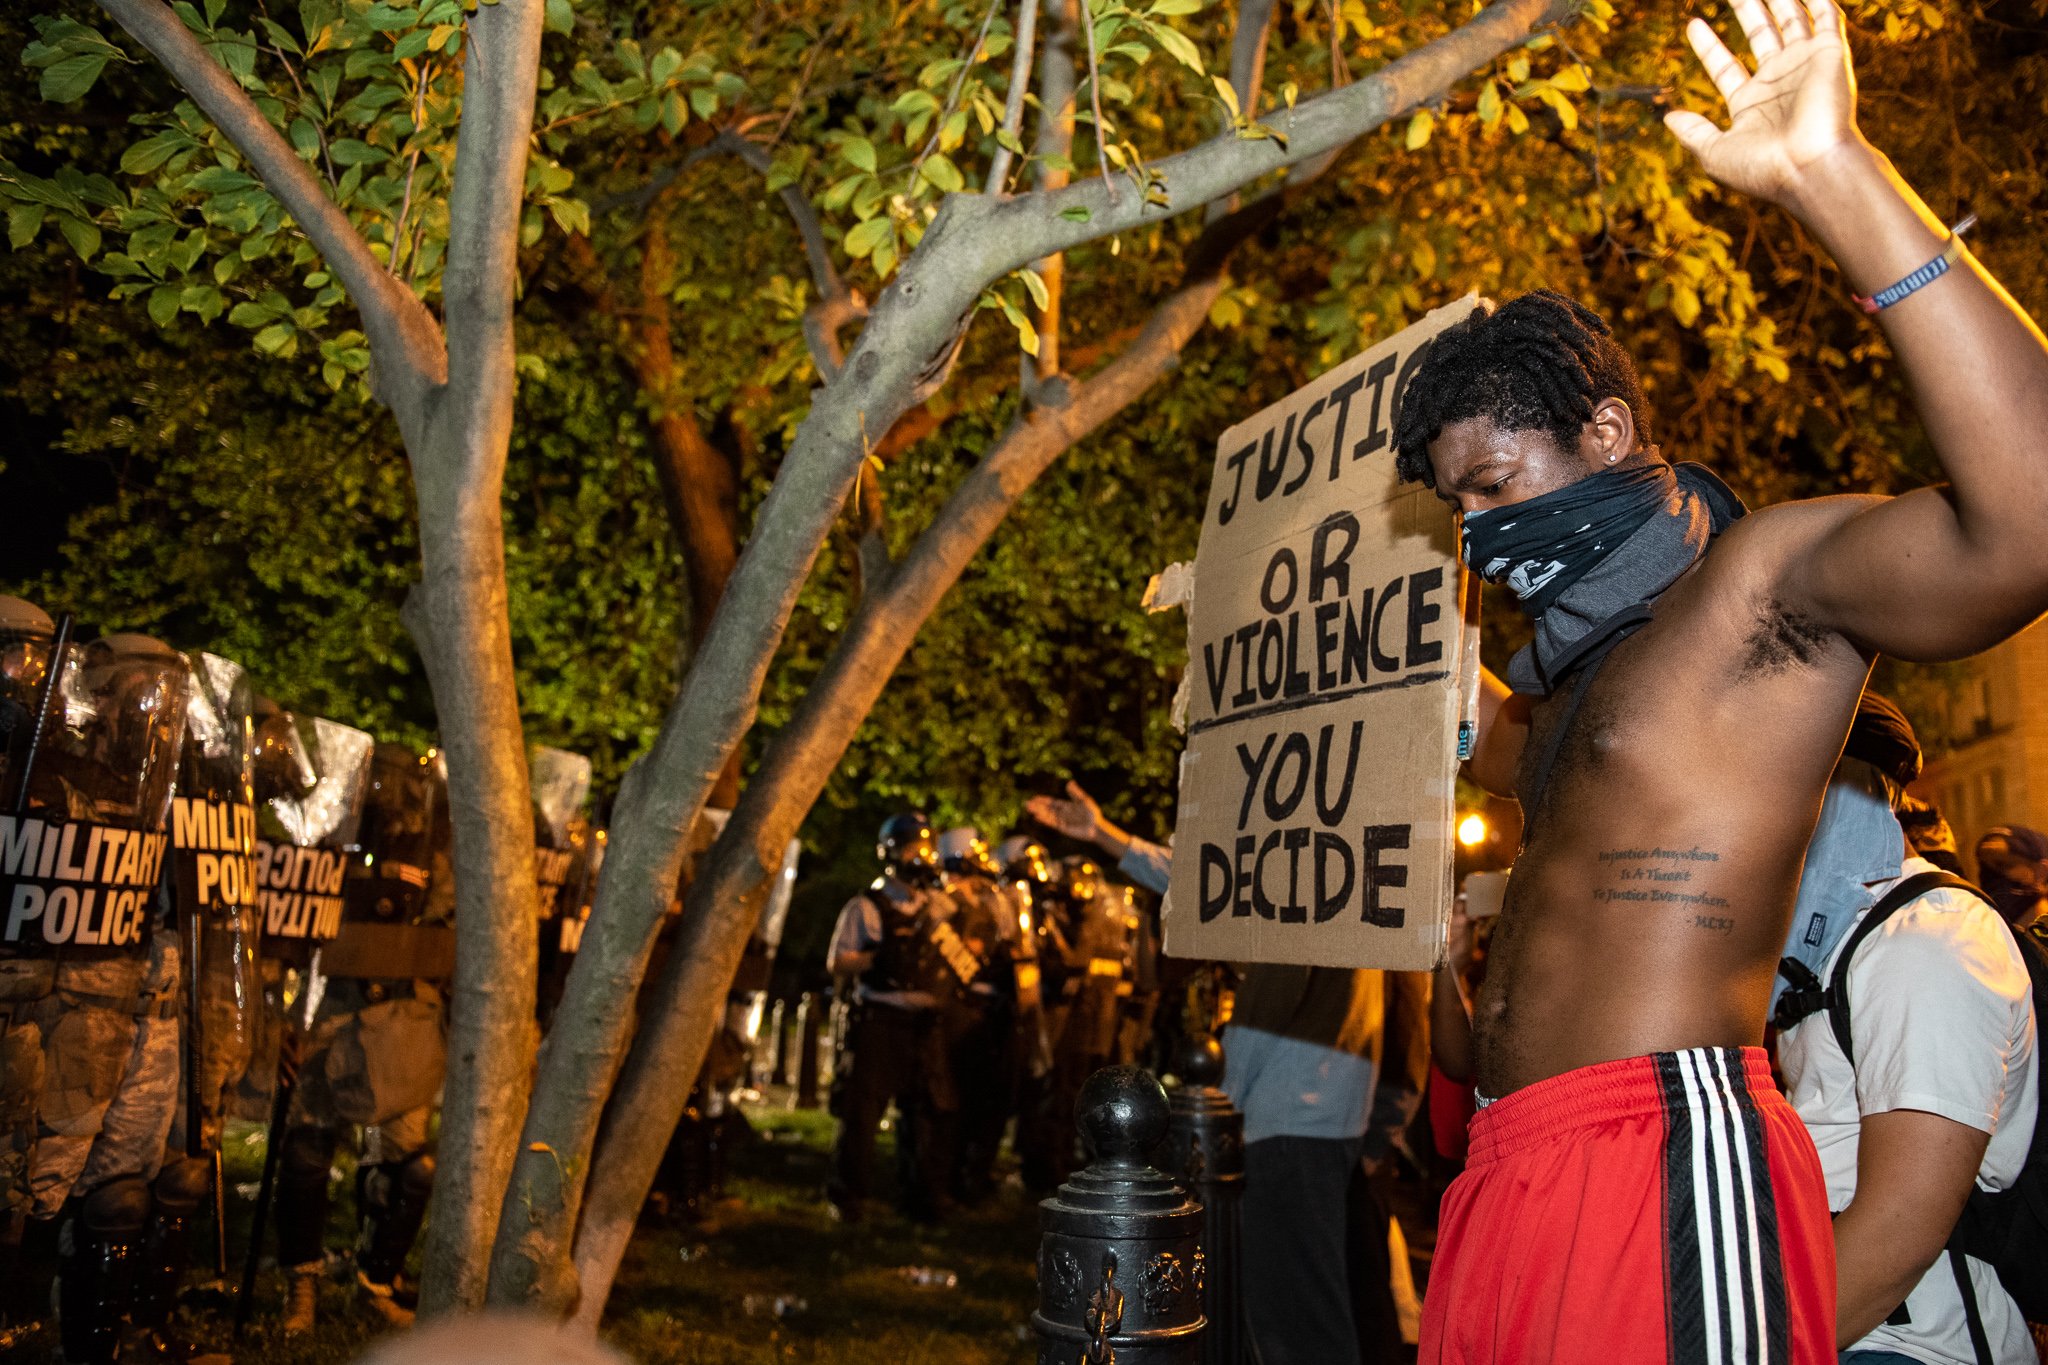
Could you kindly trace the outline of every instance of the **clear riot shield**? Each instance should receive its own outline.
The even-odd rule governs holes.
[[[574,892],[567,889],[581,877],[587,857],[588,825],[577,817],[589,794],[593,772],[589,758],[544,746],[535,746],[528,759],[534,820],[540,920],[544,925],[566,909],[574,909]]]
[[[580,817],[571,821],[568,830],[570,872],[551,904],[543,875],[542,916],[539,926],[537,1016],[544,1029],[551,1024],[590,914],[600,870],[604,860],[608,839],[605,829],[593,829],[588,821]],[[538,855],[544,862],[550,854],[544,848]]]
[[[37,668],[34,642],[16,639],[9,687],[17,702],[32,692],[43,722],[34,745],[10,754],[7,791],[11,806],[0,819],[0,956],[81,959],[143,957],[152,931],[152,894],[165,865],[169,839],[165,830],[186,724],[190,679],[186,661],[161,643],[143,636],[117,635],[81,647],[68,646]]]
[[[277,710],[258,724],[256,774],[258,798],[263,801],[257,840],[256,879],[263,955],[302,969],[308,965],[312,948],[338,935],[343,913],[345,880],[364,815],[375,742],[366,732],[319,717],[299,717]]]
[[[243,668],[232,660],[199,651],[188,656],[193,679],[171,817],[173,906],[184,944],[188,994],[185,1148],[189,1156],[217,1149],[226,1096],[248,1067],[260,1021],[261,988],[256,965],[257,920],[254,692]],[[197,1112],[196,1130],[188,1117]]]
[[[445,771],[437,751],[423,757],[403,744],[378,743],[373,751],[356,849],[343,881],[342,929],[323,951],[322,968],[329,976],[371,979],[444,979],[453,972],[453,933],[446,925],[427,923],[436,869],[448,867]]]

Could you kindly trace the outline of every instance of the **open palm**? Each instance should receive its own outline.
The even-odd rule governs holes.
[[[1857,139],[1854,117],[1855,87],[1849,63],[1842,12],[1832,0],[1737,0],[1734,8],[1757,64],[1754,75],[1703,21],[1694,18],[1688,25],[1688,39],[1727,105],[1730,126],[1724,130],[1696,112],[1676,111],[1666,115],[1667,126],[1718,182],[1756,197],[1788,205],[1807,170],[1830,152]]]

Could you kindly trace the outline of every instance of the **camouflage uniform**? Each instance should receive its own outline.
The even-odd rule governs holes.
[[[59,849],[99,845],[87,834],[108,833],[100,871],[79,874],[77,916],[62,914],[47,841],[38,874],[47,889],[41,932],[54,949],[49,994],[27,1007],[39,1032],[44,1062],[28,1193],[34,1218],[57,1221],[58,1317],[66,1360],[110,1362],[127,1336],[155,1334],[169,1316],[188,1218],[199,1208],[206,1176],[197,1163],[166,1159],[166,1141],[178,1106],[181,1059],[180,943],[164,924],[162,831],[185,723],[191,678],[185,662],[158,641],[117,635],[95,643],[62,664],[63,717],[29,775],[29,807],[45,822],[71,821]],[[101,920],[88,938],[87,893],[97,880]],[[118,872],[108,870],[116,838],[129,857]],[[117,878],[129,881],[119,916],[115,914]]]
[[[279,1260],[291,1273],[285,1326],[288,1332],[310,1330],[329,1207],[329,1170],[344,1133],[358,1124],[365,1130],[357,1175],[357,1286],[365,1302],[395,1324],[410,1322],[411,1292],[401,1273],[423,1218],[435,1168],[426,1134],[446,1070],[441,980],[452,966],[452,940],[444,923],[452,903],[444,782],[436,765],[395,744],[376,747],[361,834],[363,853],[344,884],[344,931],[322,951],[323,969],[331,974],[304,1047],[282,1148],[278,1200]],[[445,962],[428,966],[417,954],[445,951]]]

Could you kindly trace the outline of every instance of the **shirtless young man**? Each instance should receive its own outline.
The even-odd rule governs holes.
[[[2048,610],[2048,345],[2027,318],[1967,253],[1915,289],[1887,289],[1945,255],[1948,232],[1857,129],[1843,20],[1833,0],[1734,0],[1756,72],[1695,19],[1689,39],[1728,105],[1731,126],[1676,112],[1666,122],[1719,182],[1790,211],[1835,256],[1852,288],[1880,296],[1877,314],[1951,484],[1890,499],[1846,495],[1783,505],[1745,517],[1710,477],[1670,469],[1650,442],[1632,368],[1598,319],[1553,294],[1533,294],[1444,334],[1407,393],[1397,435],[1405,474],[1429,483],[1461,512],[1467,563],[1518,590],[1538,640],[1507,669],[1514,693],[1490,676],[1474,773],[1491,788],[1520,795],[1528,823],[1475,1019],[1479,1092],[1491,1100],[1472,1125],[1470,1167],[1447,1196],[1423,1328],[1422,1361],[1834,1361],[1834,1274],[1825,1191],[1811,1142],[1774,1087],[1758,1043],[1808,838],[1874,656],[1946,660],[1986,649]]]

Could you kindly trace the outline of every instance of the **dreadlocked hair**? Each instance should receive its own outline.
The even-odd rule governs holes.
[[[1600,402],[1616,397],[1628,404],[1635,418],[1638,445],[1650,444],[1648,411],[1632,361],[1612,337],[1608,324],[1595,313],[1554,290],[1539,289],[1453,325],[1437,337],[1401,397],[1395,431],[1399,478],[1434,488],[1434,475],[1426,450],[1447,425],[1483,415],[1504,431],[1544,430],[1568,451],[1576,447],[1580,433]]]

